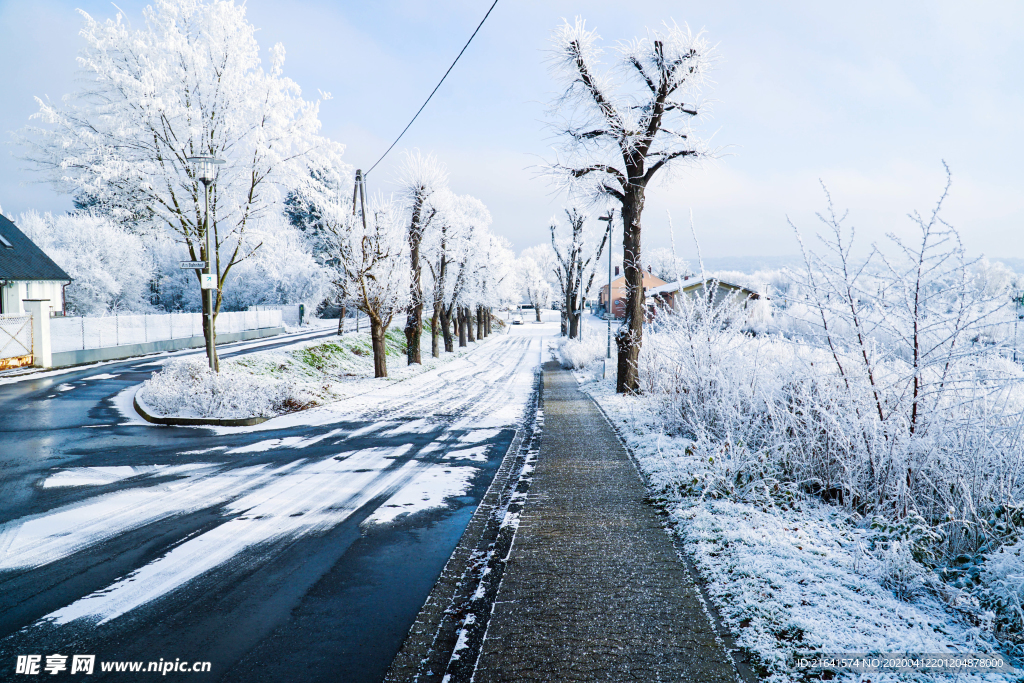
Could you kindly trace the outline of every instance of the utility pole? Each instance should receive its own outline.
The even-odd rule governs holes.
[[[205,203],[204,222],[205,249],[206,261],[201,278],[201,289],[206,300],[207,322],[205,333],[207,354],[210,367],[215,372],[219,371],[215,347],[214,318],[214,290],[218,288],[214,266],[214,256],[209,219],[209,204],[210,188],[215,178],[214,166],[225,164],[224,160],[218,159],[211,155],[198,155],[186,159],[196,165],[197,176],[204,186]]]
[[[1014,340],[1013,359],[1016,364],[1018,361],[1018,323],[1021,316],[1021,308],[1024,303],[1024,291],[1018,291],[1014,301]]]
[[[356,169],[355,182],[353,196],[353,216],[355,215],[356,209],[356,200],[358,195],[363,231],[364,236],[367,230],[365,202],[365,175],[361,169]],[[356,320],[356,332],[358,333],[360,329],[360,323],[359,312],[358,307],[355,314]]]

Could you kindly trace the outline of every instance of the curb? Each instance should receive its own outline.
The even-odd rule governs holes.
[[[142,408],[138,400],[137,391],[133,398],[133,406],[137,413],[146,421],[155,424],[174,426],[251,426],[263,423],[271,418],[265,417],[238,418],[234,419],[224,418],[193,418],[171,417],[160,417],[151,415]]]
[[[528,417],[510,444],[493,479],[422,608],[384,678],[384,683],[440,683],[444,681],[470,681],[487,623],[486,614],[490,612],[517,526],[503,524],[507,513],[523,506],[524,500],[514,501],[515,493],[525,493],[522,471],[529,455],[528,451],[540,434],[537,418],[543,388],[541,372],[535,378],[537,388],[531,403]],[[475,630],[476,642],[467,644],[469,630]],[[468,615],[473,615],[475,620],[467,621]]]

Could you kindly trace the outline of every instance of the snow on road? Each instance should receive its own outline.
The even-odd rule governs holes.
[[[114,466],[69,468],[51,472],[39,485],[49,489],[82,491],[88,487],[105,487],[96,494],[0,525],[0,571],[27,570],[56,562],[130,531],[159,521],[214,509],[224,518],[220,524],[188,538],[116,581],[55,610],[39,621],[59,626],[87,618],[91,624],[108,622],[244,556],[246,565],[267,560],[290,540],[328,531],[363,509],[365,526],[391,523],[405,514],[441,507],[449,497],[464,495],[481,471],[479,463],[496,455],[487,441],[495,439],[502,429],[518,427],[532,394],[545,336],[557,334],[557,325],[546,324],[490,338],[459,359],[401,382],[382,381],[365,394],[312,410],[275,418],[255,427],[185,431],[179,456],[206,454],[217,462],[195,462],[174,466],[146,463],[145,450],[134,450],[133,461]],[[232,447],[206,445],[230,436]],[[362,447],[376,438],[390,445]],[[323,430],[334,422],[350,426]],[[287,435],[266,434],[278,430],[286,430]]]

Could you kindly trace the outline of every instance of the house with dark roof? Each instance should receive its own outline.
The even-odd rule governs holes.
[[[71,277],[8,219],[0,214],[0,315],[22,315],[26,313],[25,300],[49,300],[48,308],[52,312],[63,313],[65,308],[64,287],[71,283]]]

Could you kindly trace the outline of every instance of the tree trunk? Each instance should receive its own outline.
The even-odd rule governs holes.
[[[452,318],[452,311],[442,311],[441,316],[441,325],[443,336],[445,351],[450,353],[454,351],[454,345],[453,332],[451,328]]]
[[[433,311],[431,321],[431,349],[432,357],[437,358],[440,356],[439,340],[440,332],[440,310],[439,306],[435,305]]]
[[[423,322],[423,296],[421,282],[420,242],[422,237],[421,214],[422,203],[418,203],[414,209],[408,233],[408,239],[410,247],[411,276],[410,283],[410,307],[408,311],[405,332],[407,347],[407,365],[421,364],[421,341]]]
[[[465,309],[465,314],[468,342],[475,342],[476,340],[474,333],[474,328],[475,324],[472,307],[466,306]]]
[[[460,306],[457,311],[457,321],[459,341],[459,347],[467,347],[467,337],[466,333],[467,327],[467,323],[463,308]]]
[[[375,316],[370,316],[370,326],[371,340],[374,358],[374,366],[375,378],[387,377],[385,335],[386,329],[380,320]]]
[[[580,314],[576,312],[570,312],[568,315],[568,335],[570,339],[580,339]]]
[[[484,317],[483,313],[484,307],[479,305],[478,305],[476,309],[477,335],[477,339],[482,341],[485,336],[484,329]]]
[[[541,310],[539,306],[540,305],[535,305],[534,308],[535,312],[536,322],[538,323],[542,322],[541,317]]]
[[[624,319],[616,336],[618,351],[618,374],[616,391],[620,393],[635,394],[639,391],[638,359],[642,343],[643,323],[645,318],[643,280],[641,257],[641,229],[640,218],[644,203],[644,186],[632,183],[627,189],[625,199],[622,203],[623,230],[623,261],[626,292]]]
[[[570,308],[570,295],[567,293],[562,303],[562,309],[560,317],[560,334],[564,337],[569,336],[569,328],[568,319]]]
[[[338,336],[344,335],[344,323],[346,311],[346,307],[342,304],[339,319]]]
[[[405,332],[407,347],[407,365],[422,364],[421,353],[421,340],[423,324],[422,316],[423,310],[423,304],[422,301],[410,308],[407,317]]]

